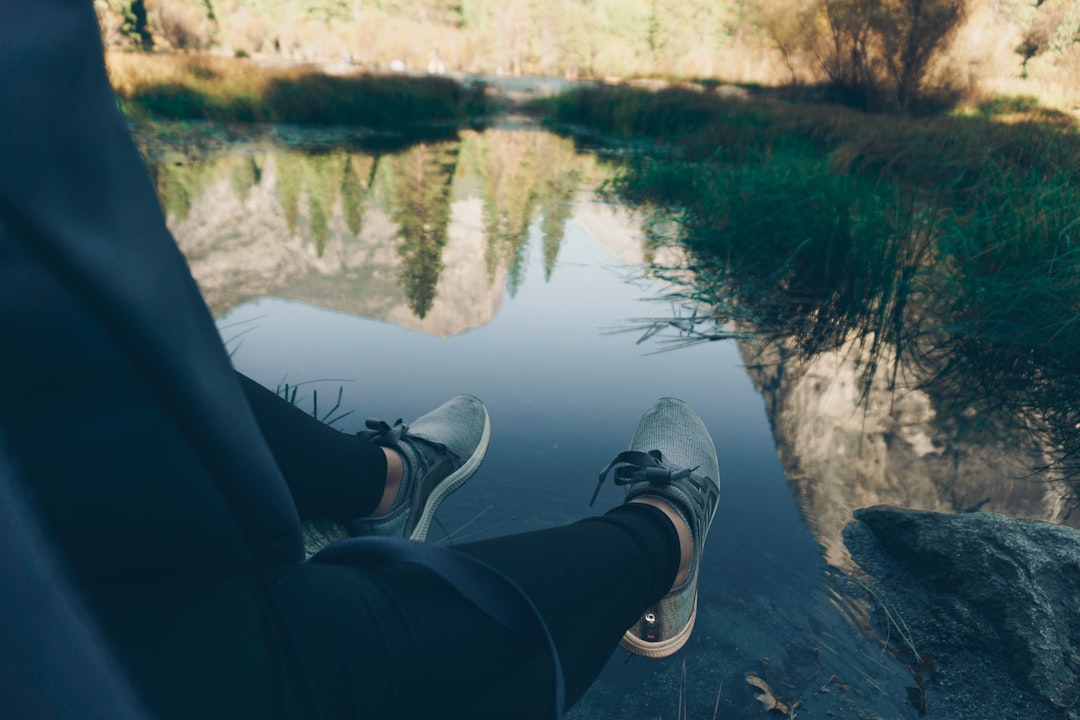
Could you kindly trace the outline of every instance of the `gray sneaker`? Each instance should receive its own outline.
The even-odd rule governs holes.
[[[368,430],[357,434],[379,445],[393,449],[402,456],[404,468],[402,484],[394,505],[386,515],[375,518],[363,518],[346,522],[345,527],[352,536],[374,535],[404,537],[421,542],[426,538],[430,524],[440,503],[474,474],[482,461],[489,443],[491,431],[490,418],[482,402],[471,395],[459,395],[407,425],[400,418],[392,426],[383,421],[367,420]]]
[[[662,398],[644,413],[633,433],[629,450],[618,454],[601,473],[594,500],[604,480],[614,468],[614,483],[626,486],[626,501],[644,495],[657,496],[669,501],[687,522],[694,540],[694,554],[687,580],[645,611],[637,623],[624,634],[620,645],[630,653],[656,658],[669,656],[681,648],[689,639],[696,620],[698,578],[704,544],[718,504],[719,494],[719,470],[715,447],[703,422],[683,401],[673,398]]]

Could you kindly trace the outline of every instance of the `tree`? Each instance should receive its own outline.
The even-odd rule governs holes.
[[[908,110],[924,96],[933,61],[945,51],[966,14],[966,0],[817,0],[817,24],[809,25],[816,38],[810,43],[821,70],[832,86],[846,95],[849,100],[868,108],[884,105]],[[794,44],[786,36],[779,41],[774,35],[774,42],[789,41],[781,50],[790,56]]]
[[[339,150],[327,154],[306,156],[305,162],[309,224],[311,234],[315,243],[317,257],[323,257],[327,240],[329,236],[329,225],[342,183],[345,167],[348,161],[347,154]]]
[[[152,47],[153,40],[148,20],[147,9],[143,0],[103,0],[94,4],[102,31],[104,41],[106,45],[121,44],[129,44],[146,51]]]
[[[447,241],[453,183],[459,155],[459,142],[419,144],[392,159],[395,177],[391,215],[400,226],[398,254],[402,261],[399,277],[410,308],[418,318],[424,318],[432,307],[439,278],[443,268],[442,253]]]
[[[372,173],[375,166],[374,159],[370,156],[358,153],[351,156],[345,166],[340,193],[342,201],[343,211],[347,225],[354,236],[359,236],[362,226],[364,211]]]
[[[532,21],[528,0],[508,0],[497,6],[495,17],[495,32],[498,49],[498,70],[516,75],[521,75],[523,66],[530,57]]]
[[[550,280],[560,248],[566,232],[566,226],[573,214],[572,198],[580,179],[579,173],[571,172],[552,179],[545,188],[540,200],[542,244],[545,281]]]
[[[246,200],[252,188],[259,184],[261,179],[262,169],[258,160],[255,156],[241,155],[232,159],[230,163],[229,174],[230,185],[236,199],[242,203]]]
[[[539,134],[523,133],[489,132],[485,149],[485,176],[486,182],[484,212],[484,222],[487,244],[485,257],[489,278],[494,278],[496,270],[499,266],[507,267],[507,289],[511,296],[515,296],[524,278],[524,264],[529,237],[529,229],[535,211],[538,155],[536,145]]]
[[[823,0],[822,7],[825,24],[828,29],[828,42],[821,61],[825,73],[834,86],[859,98],[865,104],[875,84],[874,59],[872,55],[872,18],[877,0]]]
[[[945,49],[966,14],[965,0],[884,0],[872,18],[873,27],[881,44],[886,69],[893,86],[897,104],[906,110],[918,98],[934,56]]]
[[[288,151],[279,153],[275,156],[276,182],[276,188],[290,235],[294,235],[297,231],[299,215],[299,202],[303,185],[303,161],[300,155]]]
[[[808,70],[805,59],[812,56],[815,37],[814,27],[817,21],[818,7],[814,1],[800,0],[790,6],[778,3],[765,3],[752,11],[752,23],[763,30],[765,34],[776,48],[786,67],[792,84],[799,84],[804,80]]]

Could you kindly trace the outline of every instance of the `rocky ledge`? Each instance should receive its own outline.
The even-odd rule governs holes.
[[[870,576],[866,583],[883,627],[895,647],[904,646],[916,686],[909,691],[921,713],[938,718],[1064,718],[1080,720],[1080,530],[1039,522],[1026,522],[990,513],[943,514],[877,506],[855,511],[855,520],[845,529],[845,542],[857,563]]]

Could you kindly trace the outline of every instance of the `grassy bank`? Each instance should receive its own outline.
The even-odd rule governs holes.
[[[724,89],[695,86],[674,87],[656,92],[624,85],[610,86],[583,86],[543,102],[542,111],[553,123],[583,128],[623,141],[647,139],[660,144],[675,146],[690,159],[699,160],[721,157],[734,160],[799,140],[825,156],[836,152],[835,159],[850,162],[865,160],[896,169],[921,165],[931,168],[960,163],[979,172],[988,156],[1005,154],[1006,159],[1033,165],[1069,166],[1078,171],[1080,158],[1062,156],[1060,151],[1080,150],[1080,133],[1073,117],[1041,106],[1032,97],[999,98],[968,106],[951,114],[922,117],[865,113],[839,105],[820,102],[819,93],[805,88],[798,97],[793,91]]]
[[[1080,478],[1080,139],[1076,126],[1064,117],[1024,102],[1002,101],[958,115],[930,118],[872,116],[829,105],[736,99],[688,89],[651,93],[622,88],[581,89],[552,101],[546,109],[552,119],[623,140],[645,141],[653,150],[631,156],[614,188],[626,200],[654,208],[657,230],[675,227],[676,239],[696,256],[697,284],[692,291],[715,308],[714,330],[735,319],[809,356],[854,341],[869,350],[863,386],[883,367],[895,373],[902,359],[943,408],[974,418],[972,425],[1030,428],[1055,462]]]
[[[112,53],[107,56],[108,73],[124,113],[135,119],[286,123],[313,125],[358,125],[380,130],[395,130],[423,124],[460,125],[487,113],[482,86],[469,89],[445,77],[365,74],[329,75],[311,67],[265,67],[249,59],[201,55],[173,54],[168,55]]]
[[[755,279],[791,297],[780,304],[806,299],[819,307],[823,290],[848,292],[853,298],[831,301],[839,308],[855,307],[854,298],[890,285],[880,274],[891,267],[926,282],[932,274],[949,284],[933,291],[956,301],[946,326],[1025,345],[1059,348],[1063,357],[1080,343],[1080,131],[1063,115],[1004,101],[973,114],[928,118],[870,115],[831,105],[735,99],[683,88],[655,93],[619,87],[580,88],[546,104],[551,119],[626,141],[646,139],[654,148],[628,162],[617,190],[634,201],[653,205],[678,218],[683,241],[700,254],[725,261],[733,278]]]

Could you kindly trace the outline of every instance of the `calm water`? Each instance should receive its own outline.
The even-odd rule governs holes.
[[[699,624],[686,651],[665,661],[630,660],[618,651],[599,681],[573,711],[572,718],[675,718],[682,689],[690,718],[710,718],[720,691],[720,718],[763,713],[743,675],[756,672],[787,704],[800,699],[808,716],[907,718],[908,671],[883,652],[884,642],[867,625],[865,603],[842,577],[851,566],[838,536],[854,508],[879,502],[954,511],[976,506],[1057,521],[1065,513],[1061,490],[1044,482],[1024,484],[1000,467],[1023,466],[996,445],[950,435],[921,394],[873,389],[867,406],[857,406],[852,353],[795,362],[746,341],[709,342],[664,352],[671,332],[640,341],[642,320],[689,312],[664,299],[673,289],[652,272],[652,263],[679,264],[679,253],[643,242],[642,214],[605,203],[590,191],[608,175],[602,161],[554,135],[533,131],[496,131],[410,146],[376,148],[369,138],[270,131],[231,137],[221,128],[175,128],[144,141],[169,222],[216,317],[237,368],[271,388],[298,385],[297,404],[324,416],[339,399],[337,428],[356,431],[366,418],[411,419],[456,393],[469,392],[485,400],[493,420],[493,443],[477,476],[442,505],[429,541],[456,542],[563,524],[589,515],[588,500],[600,468],[625,445],[641,411],[660,395],[678,395],[699,412],[715,438],[722,475],[721,507],[709,540],[702,575]],[[601,511],[619,502],[618,490],[608,485],[596,506]]]

